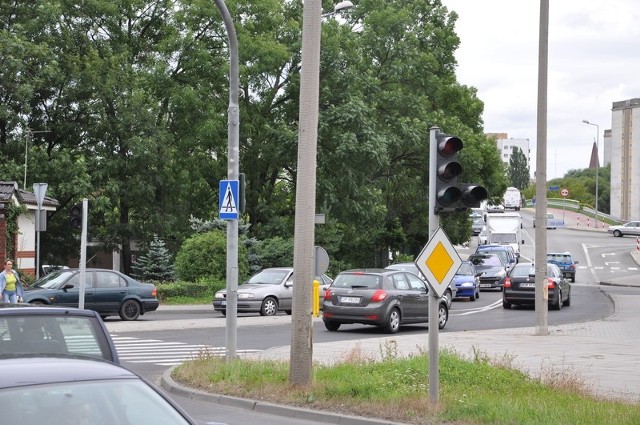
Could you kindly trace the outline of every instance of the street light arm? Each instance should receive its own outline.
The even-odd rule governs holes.
[[[332,12],[328,12],[321,15],[321,18],[323,18],[335,15],[349,9],[353,8],[354,6],[352,2],[348,0],[345,0],[335,5],[334,9]]]

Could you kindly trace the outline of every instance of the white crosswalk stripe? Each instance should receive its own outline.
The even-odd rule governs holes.
[[[143,339],[131,337],[121,337],[117,335],[112,335],[120,360],[121,361],[135,363],[150,363],[165,366],[172,366],[201,357],[218,356],[224,356],[226,353],[226,347],[213,347],[208,345],[198,344],[190,344],[179,342],[169,342],[156,339]],[[237,355],[259,352],[263,350],[236,350]]]

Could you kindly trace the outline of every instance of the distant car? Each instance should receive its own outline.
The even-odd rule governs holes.
[[[97,358],[119,364],[119,358],[113,341],[110,334],[99,315],[95,311],[82,309],[41,306],[35,306],[28,304],[18,304],[0,303],[0,358],[40,355],[53,355]]]
[[[511,245],[489,244],[479,245],[476,250],[476,253],[494,253],[498,254],[505,265],[507,269],[511,269],[519,260],[518,256],[516,255],[515,251]]]
[[[294,269],[290,267],[283,267],[279,268],[266,268],[251,277],[246,281],[238,286],[237,313],[258,313],[263,316],[274,316],[281,310],[291,315],[293,300],[293,279]],[[214,310],[226,315],[227,305],[227,290],[221,290],[214,293],[213,304]],[[327,275],[314,277],[320,282],[321,295],[332,282]]]
[[[395,263],[384,268],[389,269],[407,271],[417,275],[426,282],[426,278],[424,276],[419,270],[415,263]],[[447,306],[450,310],[453,299],[456,297],[456,292],[457,290],[452,280],[447,288],[443,294],[443,298],[446,298]]]
[[[554,214],[550,213],[548,213],[545,220],[547,229],[556,229],[559,227],[564,227],[565,225],[564,221],[563,219],[555,218]],[[535,229],[535,218],[533,222],[533,226]]]
[[[520,263],[511,270],[504,283],[503,300],[503,309],[510,309],[512,305],[535,305],[535,288],[536,284],[535,267],[533,263]],[[547,263],[547,281],[548,299],[549,307],[555,310],[560,310],[562,306],[570,306],[571,302],[571,285],[565,278],[556,264]]]
[[[573,255],[569,252],[552,252],[547,254],[546,259],[548,263],[556,264],[560,269],[566,278],[570,278],[572,283],[575,283],[576,266],[579,262],[574,260]]]
[[[85,282],[84,307],[97,312],[103,318],[115,315],[119,315],[122,320],[131,321],[150,311],[155,311],[158,307],[157,290],[154,284],[142,283],[124,274],[114,270],[87,268],[85,272]],[[24,289],[24,303],[53,305],[65,307],[78,307],[80,290],[80,271],[76,269],[62,269],[48,274]]]
[[[472,222],[472,232],[474,236],[475,236],[479,235],[485,225],[484,219],[482,214],[477,212],[473,212],[470,214],[470,218]]]
[[[338,274],[330,288],[326,292],[323,304],[323,321],[327,330],[336,331],[344,324],[361,324],[380,326],[388,333],[396,333],[403,324],[429,322],[429,303],[428,286],[421,278],[411,272],[389,269],[358,269],[345,271]],[[449,314],[446,300],[439,298],[438,329],[443,329],[447,323]]]
[[[631,221],[622,225],[610,226],[607,232],[612,234],[616,237],[620,237],[628,235],[640,236],[640,221]]]
[[[486,245],[488,241],[488,234],[486,226],[483,226],[482,230],[481,231],[478,236],[478,245]]]
[[[501,204],[488,204],[486,210],[489,213],[503,213],[505,210],[503,205]]]
[[[480,289],[497,289],[502,290],[504,280],[507,273],[507,268],[497,253],[477,253],[469,256],[468,261],[472,262],[480,275]]]
[[[463,261],[460,267],[454,277],[453,281],[457,289],[456,298],[468,298],[473,301],[480,297],[480,281],[479,279],[480,275],[471,261]]]
[[[87,424],[104,425],[159,424],[166,425],[197,425],[196,421],[192,419],[174,402],[152,384],[133,372],[113,363],[95,360],[71,358],[41,357],[28,357],[24,358],[0,359],[0,406],[2,406],[2,424],[34,425],[38,424],[57,425]]]

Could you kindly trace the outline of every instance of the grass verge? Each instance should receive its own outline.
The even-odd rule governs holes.
[[[640,424],[640,406],[618,401],[599,399],[589,395],[589,388],[576,373],[561,366],[545,366],[543,375],[533,378],[511,367],[513,358],[493,359],[475,349],[470,359],[449,351],[442,351],[439,357],[440,384],[439,403],[435,406],[429,403],[428,374],[428,356],[424,353],[404,358],[398,358],[392,342],[380,347],[382,361],[375,361],[356,350],[345,355],[340,362],[332,365],[314,364],[312,385],[302,388],[291,386],[288,381],[289,362],[240,359],[229,364],[222,358],[202,353],[198,359],[181,365],[173,373],[173,378],[184,385],[210,392],[320,410],[414,424]]]

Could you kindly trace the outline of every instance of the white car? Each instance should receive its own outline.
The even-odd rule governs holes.
[[[608,233],[612,234],[616,237],[621,237],[627,235],[631,235],[640,236],[640,221],[632,221],[622,225],[612,226],[608,227]]]
[[[491,204],[488,204],[487,207],[487,212],[490,213],[503,213],[505,210],[504,205],[500,204],[495,205]]]

